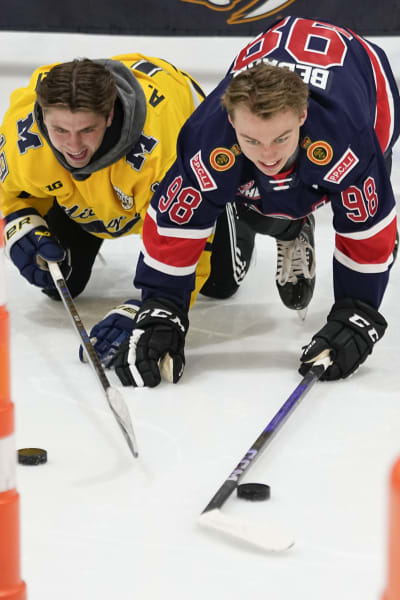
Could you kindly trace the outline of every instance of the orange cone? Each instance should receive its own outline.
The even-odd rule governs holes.
[[[16,454],[14,434],[14,407],[10,399],[10,367],[9,344],[9,316],[5,304],[5,272],[2,242],[3,238],[2,231],[3,222],[0,218],[0,375],[0,600],[26,600],[26,587],[20,576],[19,520],[19,496],[16,490]]]
[[[387,585],[387,589],[383,596],[382,600],[400,600],[400,459],[398,459],[392,469],[390,481],[389,520],[388,545]]]

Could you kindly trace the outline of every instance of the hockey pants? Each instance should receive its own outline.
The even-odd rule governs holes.
[[[56,236],[63,248],[70,250],[72,271],[67,281],[68,288],[72,297],[78,296],[85,288],[90,278],[92,270],[93,264],[102,244],[103,240],[87,232],[77,223],[68,217],[62,208],[55,201],[52,207],[45,216],[50,232]],[[57,290],[49,289],[43,291],[49,296],[54,299],[60,299]]]
[[[264,216],[239,204],[227,203],[225,211],[217,220],[211,255],[211,272],[206,282],[201,289],[201,294],[209,297],[221,299],[229,298],[237,291],[249,268],[254,248],[255,238],[257,233],[285,240],[295,239],[299,233],[303,224],[303,219],[293,220]]]

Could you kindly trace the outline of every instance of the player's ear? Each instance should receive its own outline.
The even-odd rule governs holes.
[[[234,129],[235,127],[231,116],[228,112],[228,120],[230,124],[231,124]]]
[[[307,107],[306,107],[303,112],[300,116],[300,128],[303,125],[306,120],[307,116]]]
[[[114,107],[113,107],[110,112],[106,120],[106,125],[108,128],[111,124],[114,116]]]

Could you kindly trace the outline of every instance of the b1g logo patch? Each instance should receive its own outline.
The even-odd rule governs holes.
[[[326,165],[332,160],[333,156],[333,150],[331,146],[325,141],[320,140],[312,143],[308,146],[307,151],[307,158],[312,162],[319,165]]]
[[[220,147],[214,149],[211,153],[209,158],[211,166],[218,171],[225,171],[229,169],[234,165],[235,161],[235,155],[231,150],[227,148]]]

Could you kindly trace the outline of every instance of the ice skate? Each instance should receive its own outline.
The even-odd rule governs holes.
[[[299,234],[294,240],[286,241],[277,240],[277,263],[276,282],[280,297],[285,306],[290,309],[298,311],[299,317],[303,320],[305,319],[308,305],[311,300],[313,294],[315,283],[315,265],[314,232],[315,221],[313,215],[308,215]]]

